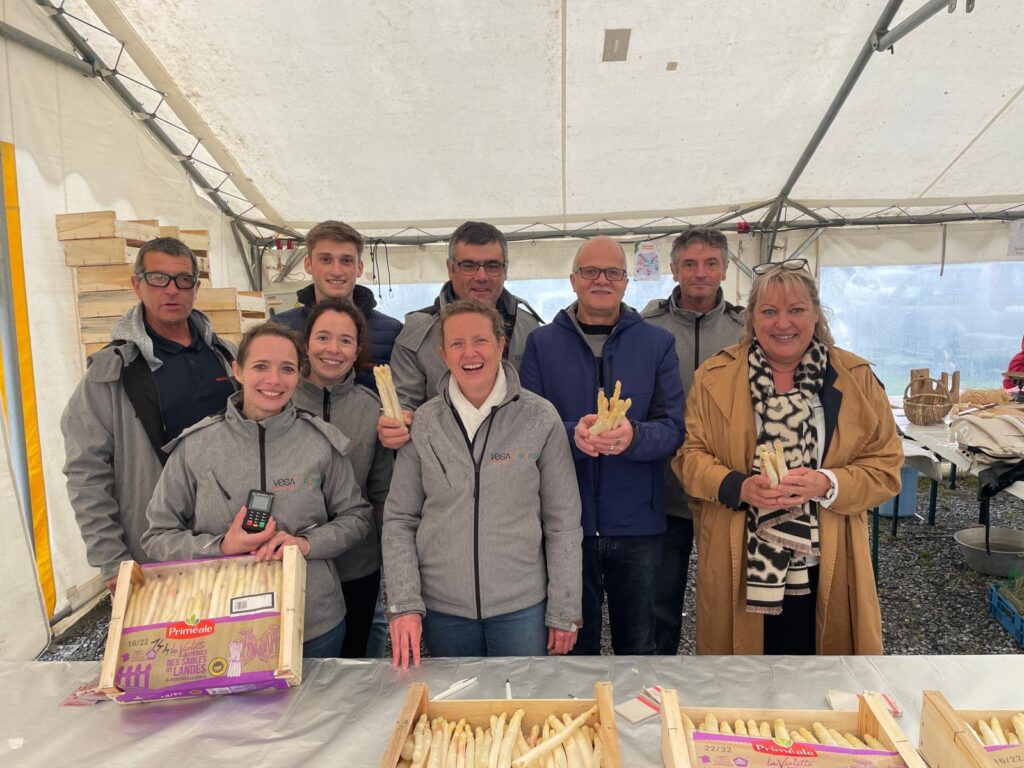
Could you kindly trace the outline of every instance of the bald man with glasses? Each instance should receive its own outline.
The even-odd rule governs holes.
[[[449,279],[432,305],[408,314],[392,351],[391,366],[398,399],[405,413],[404,422],[381,416],[378,422],[378,434],[384,447],[396,449],[408,442],[412,413],[421,405],[438,394],[437,385],[447,370],[441,355],[440,311],[448,304],[460,299],[475,298],[497,309],[502,318],[507,340],[503,357],[519,369],[527,336],[544,322],[526,301],[504,289],[508,266],[508,245],[504,234],[494,226],[482,222],[466,221],[454,231],[449,242],[447,267]]]
[[[61,419],[66,455],[65,473],[69,498],[84,540],[89,564],[100,569],[101,577],[112,591],[120,562],[126,559],[150,562],[139,541],[147,528],[146,509],[167,457],[161,447],[204,417],[222,411],[234,387],[230,369],[235,349],[215,335],[207,317],[193,307],[199,288],[197,257],[185,244],[174,238],[156,238],[139,249],[131,282],[139,301],[113,326],[112,343],[89,358],[87,372],[72,395]]]

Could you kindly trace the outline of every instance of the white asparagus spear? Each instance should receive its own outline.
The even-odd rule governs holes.
[[[888,751],[884,744],[873,735],[865,732],[862,736],[864,741],[868,748],[878,750],[884,750]]]
[[[998,738],[988,723],[983,720],[978,720],[978,728],[981,734],[981,738],[986,746],[994,746],[999,744]]]
[[[843,747],[849,747],[851,746],[847,740],[834,728],[828,728],[828,732],[835,742],[836,745]]]
[[[513,768],[519,768],[545,754],[556,746],[560,745],[591,717],[596,713],[598,707],[594,706],[583,713],[560,731],[552,734],[550,738],[539,744],[527,754],[513,761]]]
[[[993,732],[1001,744],[1004,745],[1008,743],[1004,732],[998,719],[993,715],[990,720],[990,726]]]

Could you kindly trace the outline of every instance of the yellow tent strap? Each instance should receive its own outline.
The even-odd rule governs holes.
[[[20,224],[20,209],[17,186],[14,145],[6,142],[0,142],[0,165],[2,172],[11,274],[17,344],[21,376],[21,389],[25,427],[25,433],[37,568],[48,613],[52,618],[55,608],[55,588],[50,546],[46,500],[30,334]],[[7,407],[2,368],[0,368],[0,394],[4,399],[4,414]]]

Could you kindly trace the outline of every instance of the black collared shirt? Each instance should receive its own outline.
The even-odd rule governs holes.
[[[152,341],[155,355],[163,364],[154,372],[166,440],[169,441],[179,436],[181,432],[207,416],[223,411],[228,397],[236,390],[219,356],[204,342],[201,334],[191,319],[188,320],[193,342],[186,346],[160,336],[146,324],[145,329]]]

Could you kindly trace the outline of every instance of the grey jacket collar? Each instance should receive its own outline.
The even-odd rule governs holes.
[[[162,361],[155,356],[152,340],[145,330],[143,305],[140,301],[119,319],[112,330],[112,340],[125,340],[124,350],[126,362],[131,362],[134,358],[131,347],[144,357],[151,371],[155,371],[162,366]],[[207,316],[198,310],[192,310],[189,318],[201,334],[204,342],[209,346],[213,345],[213,333],[212,326]]]
[[[677,318],[683,321],[691,324],[695,323],[698,318],[709,318],[721,314],[725,311],[726,305],[724,298],[724,293],[721,287],[717,290],[715,306],[709,312],[703,313],[685,309],[679,306],[679,301],[681,294],[681,288],[677,285],[672,292],[667,302],[669,311]]]
[[[353,389],[356,383],[355,367],[353,367],[342,381],[329,387],[324,387],[308,378],[304,376],[299,382],[298,386],[310,391],[314,391],[321,395],[324,390],[328,390],[332,398],[343,396]]]

